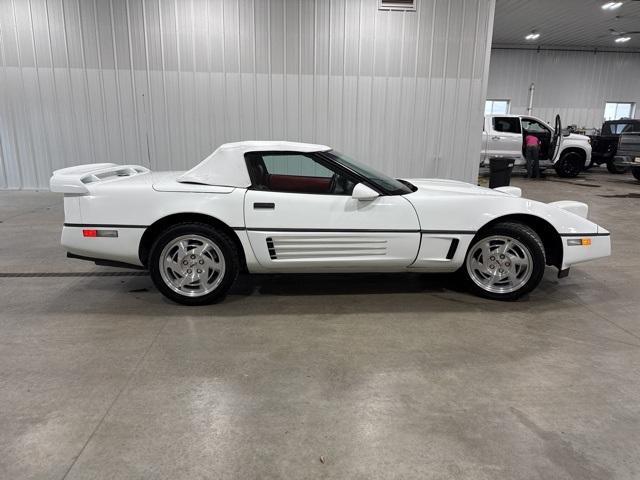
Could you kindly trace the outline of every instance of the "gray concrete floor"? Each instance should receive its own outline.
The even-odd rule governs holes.
[[[79,276],[83,272],[114,271],[66,258],[58,243],[62,215],[61,198],[51,193],[0,191],[0,273],[75,272],[73,277],[0,277],[0,479],[179,478],[301,479],[305,478],[569,479],[636,479],[640,477],[640,257],[639,186],[631,177],[595,172],[569,182],[554,177],[539,182],[514,179],[528,197],[546,201],[574,199],[590,203],[591,218],[612,231],[613,257],[573,268],[570,278],[559,281],[551,268],[537,291],[518,303],[497,303],[476,298],[458,290],[449,277],[401,275],[243,277],[225,303],[207,307],[182,307],[163,300],[146,276]]]

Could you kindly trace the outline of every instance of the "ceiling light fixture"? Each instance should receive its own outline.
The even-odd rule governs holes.
[[[623,43],[627,42],[632,38],[628,36],[623,36],[615,39],[615,42],[618,43]]]
[[[608,2],[604,4],[603,4],[601,8],[605,10],[614,10],[622,6],[623,2]]]
[[[531,33],[525,36],[525,39],[528,40],[535,40],[539,38],[540,36],[540,34],[534,31],[531,32]]]

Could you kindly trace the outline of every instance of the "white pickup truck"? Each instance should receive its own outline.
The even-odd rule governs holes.
[[[542,167],[552,165],[560,177],[576,177],[591,160],[591,140],[587,136],[575,134],[563,134],[559,116],[556,116],[555,129],[536,117],[516,115],[500,115],[496,114],[485,116],[483,127],[481,158],[480,162],[482,166],[489,165],[489,159],[493,157],[507,157],[516,159],[515,166],[526,165],[526,161],[524,157],[524,136],[528,133],[537,137],[541,140],[539,159]]]

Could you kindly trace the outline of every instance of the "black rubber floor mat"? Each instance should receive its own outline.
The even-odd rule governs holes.
[[[20,277],[29,278],[60,277],[113,277],[136,276],[145,276],[149,273],[145,271],[135,271],[133,272],[39,272],[23,273],[19,272],[11,273],[0,273],[0,278],[16,278]]]

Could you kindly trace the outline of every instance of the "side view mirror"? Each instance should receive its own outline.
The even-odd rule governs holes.
[[[379,196],[379,193],[362,183],[355,184],[352,194],[352,198],[361,201],[368,201],[373,200]]]

